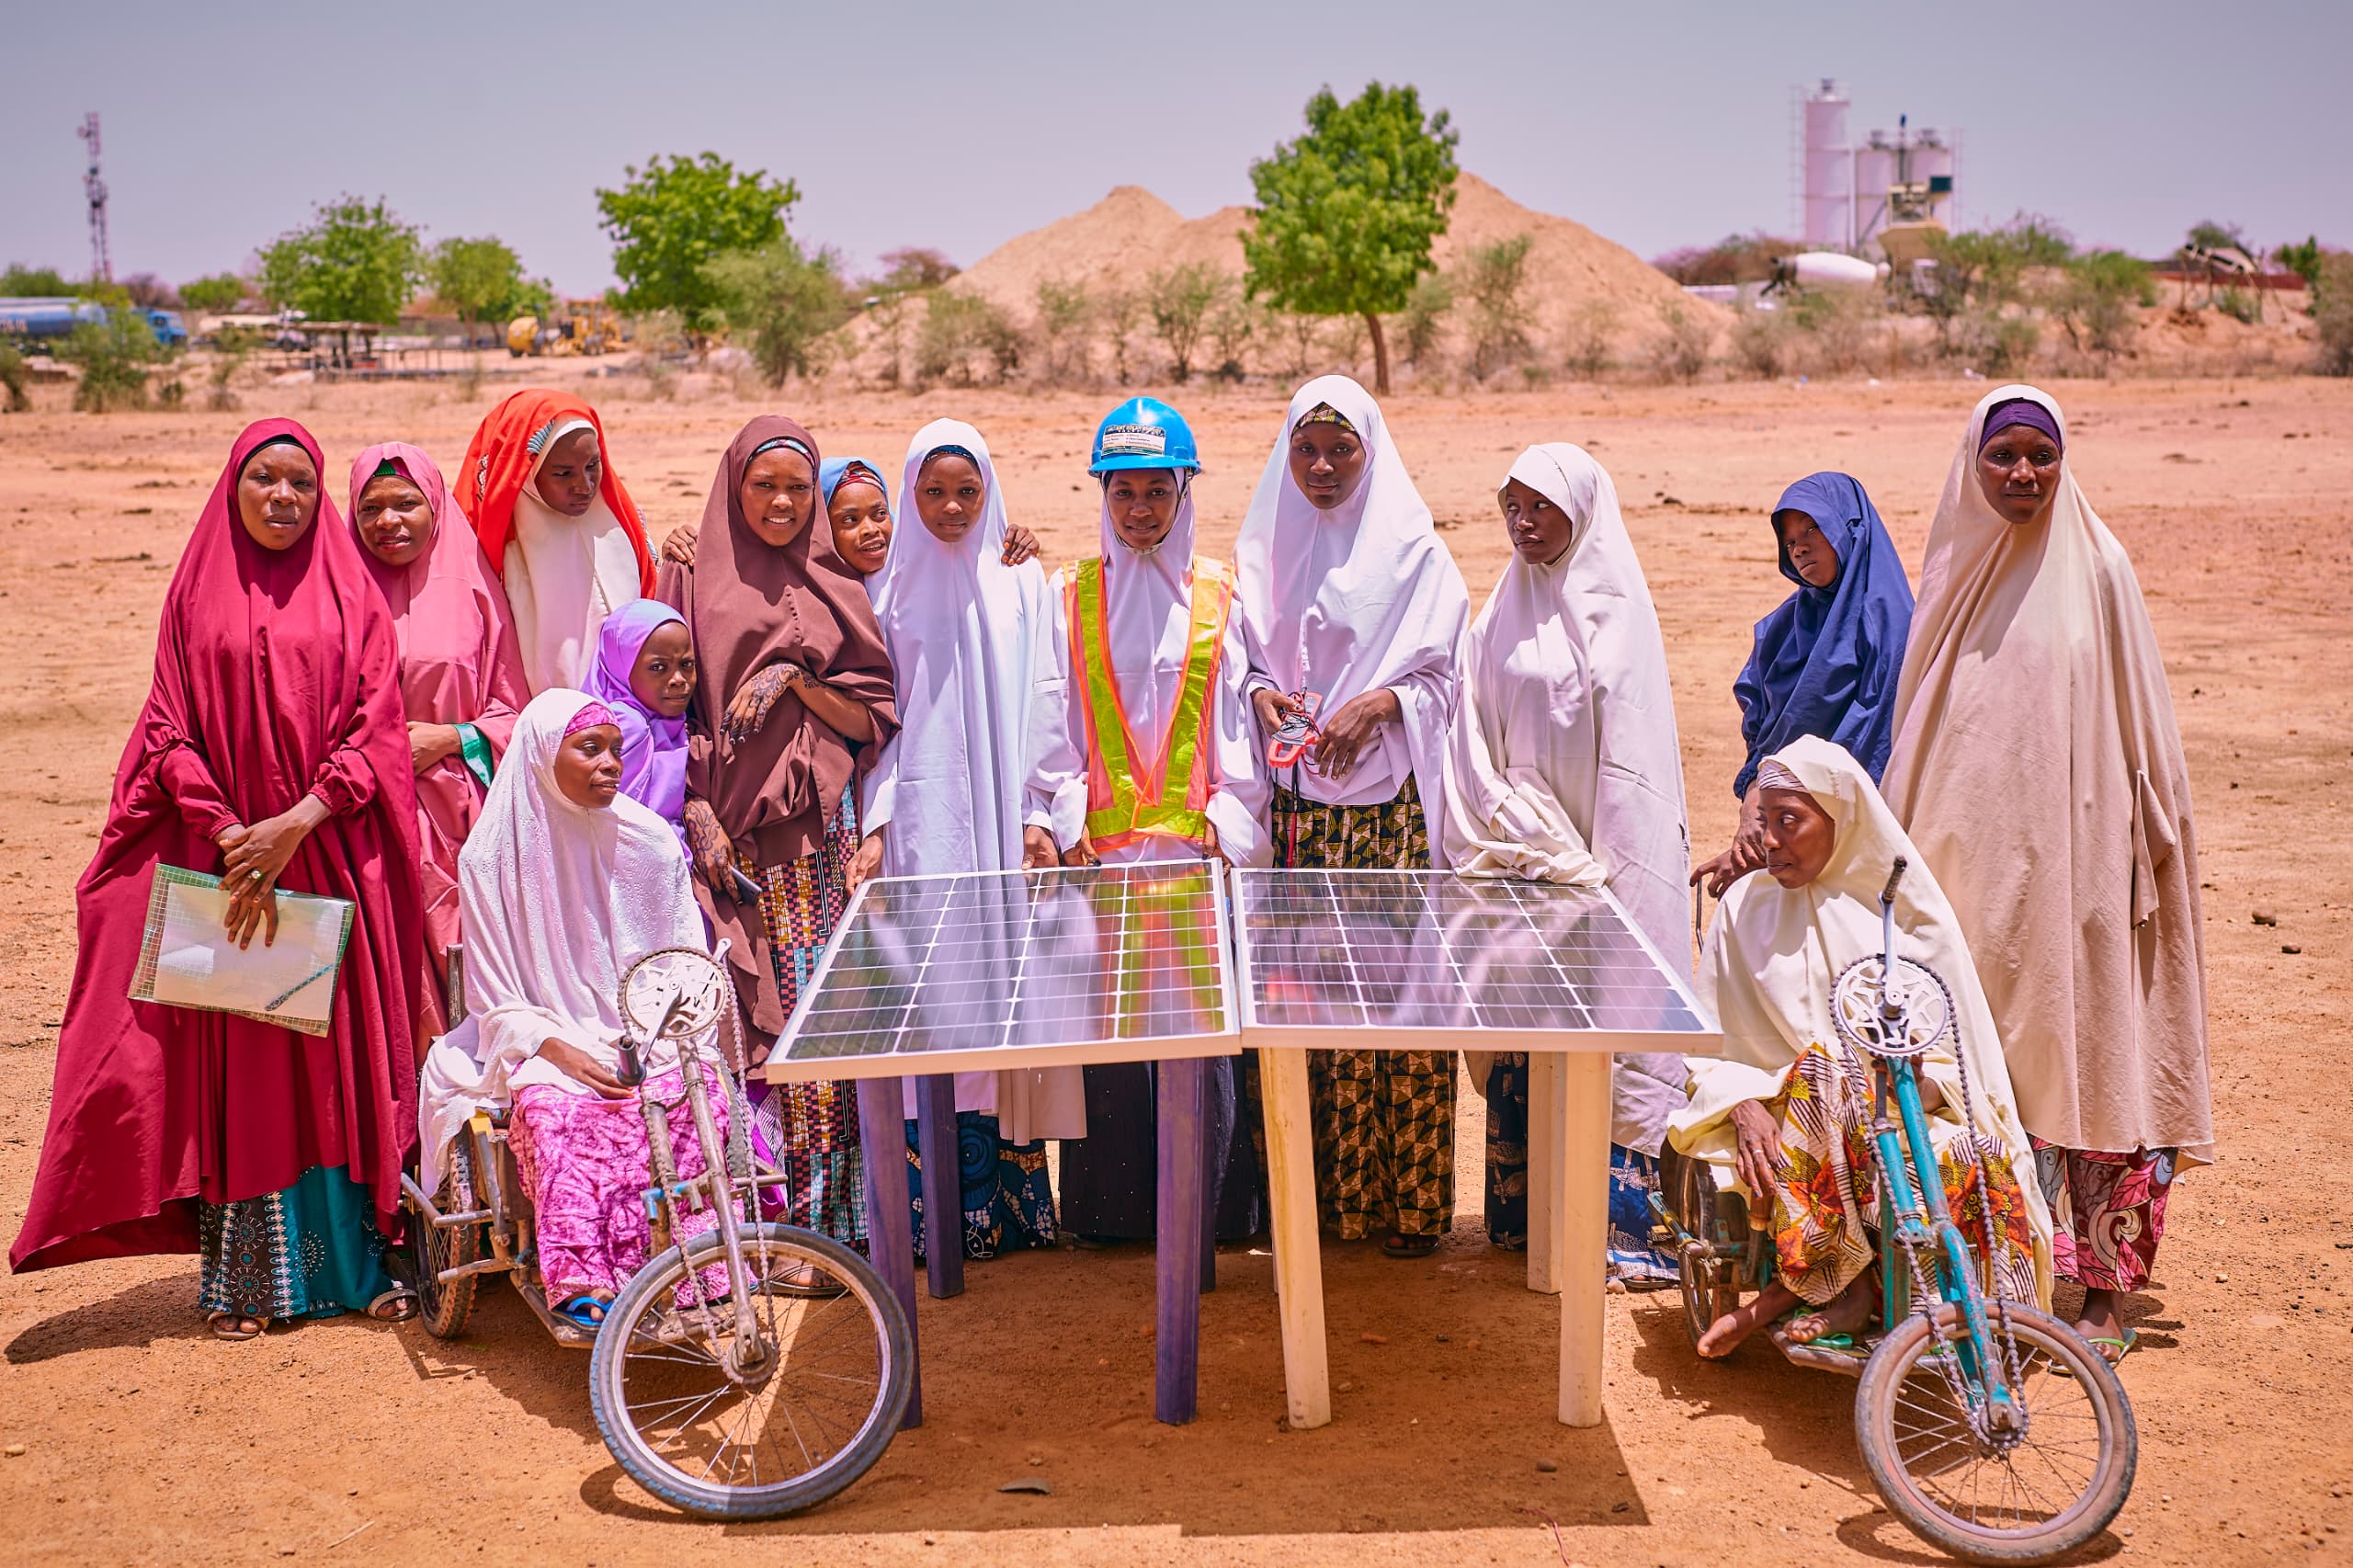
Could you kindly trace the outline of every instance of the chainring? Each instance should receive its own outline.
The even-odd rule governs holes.
[[[1834,986],[1831,1010],[1835,1028],[1849,1047],[1881,1057],[1907,1058],[1919,1057],[1955,1032],[1955,1006],[1949,987],[1935,971],[1908,958],[1898,957],[1888,999],[1898,1012],[1893,1020],[1882,1017],[1881,990],[1881,957],[1873,954],[1852,961],[1841,971]]]

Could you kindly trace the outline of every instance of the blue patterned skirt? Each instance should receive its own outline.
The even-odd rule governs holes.
[[[384,1268],[385,1240],[375,1225],[369,1187],[349,1179],[344,1167],[313,1167],[291,1187],[254,1199],[199,1206],[200,1310],[272,1320],[331,1316],[347,1310],[363,1312],[395,1283]]]

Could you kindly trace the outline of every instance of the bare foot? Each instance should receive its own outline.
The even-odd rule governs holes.
[[[1787,1336],[1792,1343],[1808,1344],[1834,1335],[1857,1334],[1868,1322],[1877,1284],[1868,1269],[1826,1306],[1800,1314],[1787,1324]]]
[[[1772,1321],[1799,1303],[1799,1299],[1777,1278],[1768,1283],[1757,1295],[1737,1309],[1716,1319],[1697,1344],[1698,1352],[1703,1358],[1717,1359],[1725,1358],[1760,1326]]]

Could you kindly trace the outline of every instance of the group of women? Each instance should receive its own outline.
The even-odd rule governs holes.
[[[1827,1024],[1827,982],[1876,940],[1871,892],[1904,855],[1904,939],[1956,990],[1955,1053],[1927,1069],[1962,1209],[1986,1218],[1991,1276],[2022,1296],[2078,1281],[2086,1329],[2124,1352],[2115,1297],[2146,1281],[2174,1171],[2211,1153],[2195,850],[2181,746],[2131,567],[2075,483],[2057,405],[2032,388],[2001,388],[1973,414],[1932,528],[1918,603],[1868,495],[1844,473],[1800,479],[1770,514],[1789,599],[1762,622],[1736,690],[1746,744],[1734,841],[1694,872],[1662,631],[1608,473],[1574,444],[1529,448],[1497,486],[1510,562],[1478,617],[1379,406],[1353,380],[1327,376],[1292,396],[1227,564],[1196,551],[1194,437],[1173,408],[1139,397],[1103,420],[1088,465],[1100,488],[1098,551],[1048,576],[975,428],[941,419],[916,433],[894,477],[778,415],[748,423],[722,455],[701,519],[653,549],[594,410],[561,392],[518,392],[483,421],[452,483],[413,445],[361,452],[340,516],[316,441],[291,421],[261,421],[240,436],[170,587],[151,694],[124,754],[98,854],[78,888],[81,945],[39,1181],[11,1260],[20,1269],[150,1251],[201,1254],[200,1306],[224,1338],[347,1308],[397,1319],[415,1303],[383,1265],[408,1159],[431,1187],[448,1132],[479,1105],[509,1105],[551,1302],[587,1327],[643,1255],[644,1127],[617,1077],[617,976],[647,950],[723,942],[755,1049],[775,1040],[856,885],[867,877],[1174,858],[1296,868],[1427,868],[1606,886],[1724,1028],[1725,1057],[1623,1056],[1616,1065],[1610,1269],[1629,1281],[1667,1278],[1646,1209],[1663,1146],[1712,1161],[1777,1233],[1781,1292],[1716,1325],[1711,1355],[1786,1309],[1801,1336],[1843,1331],[1863,1310],[1875,1196],[1854,1145],[1869,1108]],[[1154,1233],[1153,1070],[1120,1065],[958,1075],[959,1242],[973,1256],[1059,1239],[1104,1246]],[[1317,1198],[1328,1231],[1426,1256],[1453,1225],[1458,1054],[1432,1049],[1312,1054]],[[351,900],[352,933],[326,1034],[130,999],[151,881],[165,864],[221,873],[234,938],[274,934],[278,889]],[[865,1150],[847,1085],[757,1088],[750,1135],[779,1170],[795,1221],[862,1242],[866,1161],[904,1162],[923,1241],[917,1149]],[[1472,1057],[1487,1113],[1485,1222],[1498,1246],[1527,1241],[1527,1058]],[[1219,1062],[1211,1085],[1219,1235],[1262,1228],[1254,1069]],[[1695,974],[1685,897],[1692,881],[1723,897]],[[1058,1213],[1044,1141],[1063,1140]]]

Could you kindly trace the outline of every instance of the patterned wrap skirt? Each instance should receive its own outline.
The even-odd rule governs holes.
[[[1875,1261],[1881,1205],[1871,1129],[1873,1096],[1866,1070],[1849,1053],[1815,1042],[1800,1056],[1781,1095],[1764,1104],[1774,1117],[1784,1153],[1770,1200],[1776,1273],[1793,1292],[1814,1306],[1831,1302]],[[2010,1157],[2002,1146],[1939,1116],[1929,1120],[1949,1208],[1964,1239],[1982,1260],[1986,1290],[2008,1300],[2033,1302],[2036,1290],[2033,1233]]]
[[[758,1153],[787,1177],[782,1197],[790,1222],[857,1246],[866,1235],[857,1085],[847,1080],[769,1085],[756,1078],[746,1088],[753,1106],[752,1139]],[[788,864],[759,869],[760,908],[769,938],[772,965],[785,1011],[789,1017],[847,905],[847,871],[859,842],[851,791],[847,791],[821,847]]]
[[[1319,1210],[1323,1224],[1348,1241],[1393,1232],[1408,1237],[1443,1236],[1451,1226],[1454,1204],[1455,1052],[1451,1050],[1415,1051],[1309,1051],[1308,1062]],[[1287,869],[1427,869],[1429,865],[1428,831],[1415,782],[1409,777],[1398,794],[1386,801],[1356,807],[1332,807],[1277,784],[1270,808],[1275,866]]]

